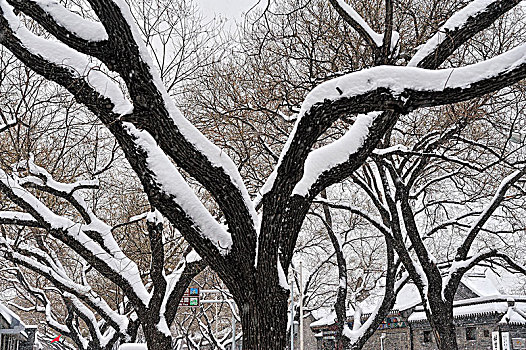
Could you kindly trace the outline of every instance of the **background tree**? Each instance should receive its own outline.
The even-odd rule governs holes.
[[[88,1],[99,22],[93,22],[74,14],[60,5],[20,0],[0,1],[0,43],[39,74],[62,85],[106,125],[140,180],[151,206],[159,210],[182,234],[208,265],[214,269],[227,286],[239,306],[245,347],[284,349],[288,290],[284,272],[290,267],[298,234],[312,202],[321,191],[344,180],[360,167],[400,116],[419,108],[454,103],[473,98],[515,83],[525,77],[524,47],[520,46],[494,58],[459,68],[436,70],[455,49],[516,5],[519,1],[472,2],[455,17],[447,37],[434,37],[411,59],[410,67],[381,66],[344,75],[319,85],[306,96],[298,115],[296,123],[273,172],[261,190],[262,197],[253,204],[236,166],[227,155],[209,141],[182,116],[169,96],[134,23],[129,7],[122,1],[98,0]],[[154,326],[162,318],[137,280],[115,272],[113,264],[124,259],[131,268],[135,265],[118,249],[112,252],[107,243],[116,248],[110,232],[94,230],[89,224],[57,220],[56,214],[44,208],[37,199],[18,185],[13,175],[3,172],[0,184],[1,191],[57,239],[73,248],[98,271],[121,287],[139,312]],[[332,2],[347,23],[360,33],[373,54],[374,63],[392,63],[397,51],[392,29],[393,9],[391,1],[386,1],[384,36],[374,33],[349,6],[342,2]],[[201,184],[215,201],[222,214],[220,221],[215,219],[179,174],[178,167]],[[313,150],[319,139],[333,124],[347,115],[356,118],[345,135],[334,142]],[[149,346],[158,349],[170,349],[171,340],[168,334],[149,324],[144,330]],[[13,11],[13,7],[33,19],[62,43],[39,37],[27,29]],[[161,244],[161,235],[149,234],[157,237],[150,241],[151,245]],[[91,60],[102,63],[105,67],[92,65]],[[115,83],[115,79],[123,83],[127,90]],[[83,246],[92,234],[89,247]],[[156,286],[164,288],[161,278]]]

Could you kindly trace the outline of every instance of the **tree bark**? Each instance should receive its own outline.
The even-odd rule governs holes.
[[[143,330],[147,345],[148,349],[157,350],[172,350],[172,337],[167,335],[158,329],[157,324],[153,324],[150,320],[142,321]]]
[[[277,291],[274,293],[267,293],[263,291],[256,291],[253,295],[254,297],[248,299],[237,305],[240,306],[240,314],[243,332],[243,350],[282,350],[286,349],[288,344],[287,329],[287,313],[288,293],[278,287],[282,291]]]
[[[458,349],[456,337],[456,328],[453,321],[453,317],[449,317],[445,315],[437,315],[434,317],[435,321],[435,339],[437,339],[437,346],[439,350],[456,350]]]
[[[439,300],[430,296],[429,301],[431,311],[432,309],[432,314],[427,316],[433,321],[431,323],[433,327],[434,337],[437,343],[438,350],[457,350],[458,348],[456,337],[456,328],[454,322],[452,303],[446,302]]]

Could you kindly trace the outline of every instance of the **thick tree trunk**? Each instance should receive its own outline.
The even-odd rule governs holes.
[[[456,328],[453,321],[453,318],[445,317],[441,317],[441,315],[437,315],[435,318],[435,338],[437,341],[437,346],[439,350],[456,350],[458,349],[456,337]]]
[[[438,350],[456,350],[458,349],[456,337],[456,329],[454,321],[452,301],[448,302],[443,301],[440,296],[430,293],[430,300],[429,298],[431,314],[432,322],[433,330]]]
[[[142,325],[148,348],[154,350],[172,350],[172,338],[159,330],[156,323],[145,321]]]
[[[243,350],[286,350],[290,340],[287,336],[287,294],[282,291],[275,294],[269,294],[262,292],[254,293],[255,298],[251,298],[241,303],[238,303],[242,325],[243,335]]]

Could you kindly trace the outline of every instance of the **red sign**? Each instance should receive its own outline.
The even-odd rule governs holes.
[[[56,341],[57,342],[61,341],[60,340],[60,336],[62,335],[59,335],[50,342],[52,343]]]

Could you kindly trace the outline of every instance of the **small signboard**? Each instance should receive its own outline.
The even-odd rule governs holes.
[[[503,332],[501,333],[502,343],[502,350],[511,350],[511,342],[510,333],[508,332]]]
[[[516,350],[526,350],[526,339],[524,338],[514,338],[512,339],[513,349]]]
[[[181,298],[180,306],[184,306],[197,307],[200,305],[200,297],[199,288],[191,287],[193,288],[188,288],[188,289],[184,294],[182,300]]]
[[[501,347],[500,339],[500,335],[498,331],[494,332],[492,332],[492,350],[502,350]]]

